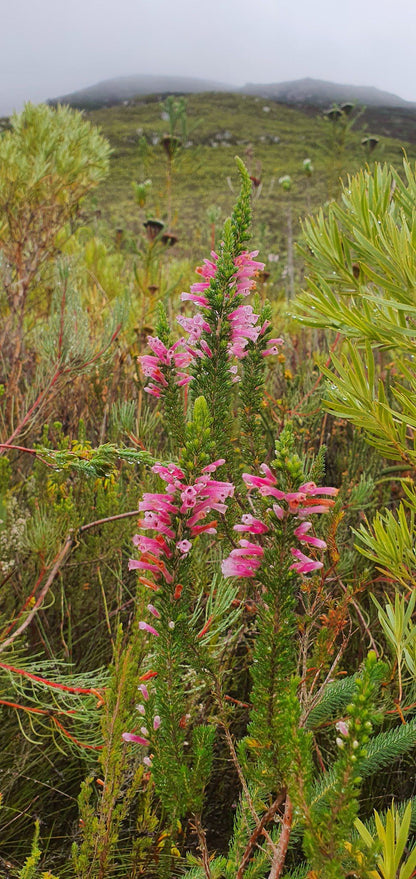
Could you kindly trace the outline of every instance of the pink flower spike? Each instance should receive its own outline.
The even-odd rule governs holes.
[[[149,744],[148,740],[141,736],[135,735],[137,734],[129,733],[126,732],[121,734],[124,741],[137,743],[144,746],[148,746]]]
[[[156,636],[160,635],[159,634],[153,627],[144,621],[140,621],[139,624],[139,629],[143,631],[145,631]]]
[[[160,618],[160,614],[154,605],[150,604],[148,604],[147,607],[148,611],[154,616],[157,618]]]
[[[161,723],[161,719],[159,715],[156,715],[153,720],[153,729],[156,730],[160,727]]]
[[[294,570],[300,574],[307,574],[313,571],[318,570],[324,566],[322,562],[311,559],[305,555],[298,549],[291,548],[290,552],[298,561],[290,565],[290,569]]]
[[[147,688],[145,684],[144,685],[143,683],[138,686],[138,690],[140,691],[142,695],[144,700],[147,701],[149,698],[149,693]]]
[[[150,757],[146,756],[143,759],[143,764],[150,768],[152,765],[152,761]]]

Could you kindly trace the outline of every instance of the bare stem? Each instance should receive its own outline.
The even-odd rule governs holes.
[[[211,879],[211,872],[209,860],[209,856],[205,831],[201,822],[201,818],[199,814],[194,814],[194,825],[197,836],[198,837],[199,849],[201,853],[203,867],[206,879]]]
[[[282,828],[278,844],[275,850],[273,858],[271,870],[268,879],[278,879],[281,875],[285,860],[289,842],[293,818],[293,808],[292,803],[288,794],[286,794],[285,810],[282,823]]]
[[[286,792],[282,791],[264,815],[263,815],[259,825],[254,831],[249,840],[245,850],[239,867],[236,875],[236,879],[242,879],[244,871],[250,860],[252,851],[257,842],[258,837],[262,834],[264,835],[264,829],[267,824],[273,817],[284,801],[285,799]]]

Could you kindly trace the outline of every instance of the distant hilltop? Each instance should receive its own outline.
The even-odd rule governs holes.
[[[161,95],[212,92],[227,92],[252,95],[292,105],[324,107],[337,103],[348,101],[369,107],[393,107],[407,109],[414,109],[416,105],[403,99],[396,95],[371,87],[340,84],[309,78],[279,83],[261,84],[249,83],[241,87],[209,80],[187,77],[143,75],[136,75],[109,79],[78,91],[49,100],[52,105],[60,103],[83,109],[94,109],[126,102],[149,95]]]
[[[329,106],[334,103],[350,101],[354,103],[371,107],[395,107],[410,108],[416,106],[394,94],[372,87],[347,85],[309,78],[265,85],[248,83],[240,91],[246,94],[272,99],[283,103],[316,106]]]
[[[232,86],[215,81],[188,77],[143,75],[125,76],[103,81],[87,88],[47,101],[53,105],[58,103],[67,104],[76,108],[95,109],[125,102],[141,96],[179,94],[210,92],[234,92],[239,90]]]

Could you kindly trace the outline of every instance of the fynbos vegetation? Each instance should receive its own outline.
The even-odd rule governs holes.
[[[111,157],[108,142],[82,115],[64,108],[26,107],[0,139],[1,358],[0,437],[0,670],[3,749],[0,759],[2,800],[1,871],[20,878],[91,879],[185,876],[189,879],[410,879],[416,872],[414,781],[407,773],[416,745],[415,511],[414,298],[416,268],[414,224],[416,173],[413,164],[368,166],[342,181],[354,119],[344,107],[330,119],[325,186],[332,199],[297,227],[295,207],[318,208],[318,190],[314,189],[315,157],[303,157],[297,180],[283,167],[275,194],[270,180],[267,212],[253,224],[252,203],[260,210],[263,185],[253,147],[234,161],[232,213],[220,229],[220,211],[211,199],[204,234],[174,254],[179,235],[177,205],[204,157],[203,148],[187,154],[189,131],[186,101],[169,99],[163,110],[168,128],[158,154],[142,134],[135,146],[140,179],[128,181],[141,229],[118,227],[115,237],[97,205]],[[166,189],[156,196],[152,171],[159,159]],[[194,282],[191,265],[209,241]],[[284,250],[271,245],[280,223]],[[253,239],[269,246],[260,253]]]

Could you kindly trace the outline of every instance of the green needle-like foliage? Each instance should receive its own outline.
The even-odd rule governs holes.
[[[313,800],[306,811],[307,819],[304,841],[305,852],[321,879],[338,879],[346,865],[345,841],[348,837],[352,823],[358,811],[358,793],[362,780],[361,769],[367,754],[367,745],[372,729],[372,720],[374,716],[374,703],[380,679],[378,664],[374,653],[370,653],[361,676],[356,679],[356,690],[351,702],[347,709],[348,723],[347,735],[338,739],[339,755],[332,769],[332,782],[326,793],[325,806],[321,802],[318,810]]]

